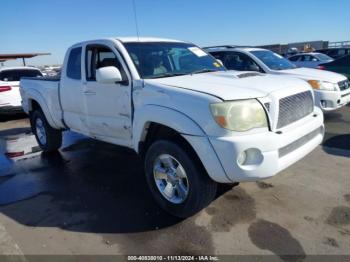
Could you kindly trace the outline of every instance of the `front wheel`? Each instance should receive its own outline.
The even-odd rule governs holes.
[[[62,132],[59,130],[52,128],[47,121],[45,116],[41,110],[35,110],[30,116],[32,131],[35,135],[37,141],[41,149],[45,152],[51,152],[56,151],[61,147],[62,143]]]
[[[203,168],[194,156],[182,147],[172,142],[163,140],[160,140],[153,143],[147,151],[145,159],[145,164],[146,178],[151,192],[155,200],[164,210],[173,215],[178,217],[185,218],[197,213],[211,203],[215,196],[217,187],[217,183],[210,179]]]

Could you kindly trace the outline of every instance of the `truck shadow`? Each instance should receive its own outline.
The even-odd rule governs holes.
[[[28,117],[25,113],[17,113],[15,114],[0,114],[0,123],[3,122],[8,122],[8,121],[24,119]]]
[[[101,233],[128,233],[149,231],[169,227],[182,221],[166,213],[157,206],[148,190],[144,174],[142,161],[134,152],[127,149],[90,139],[85,137],[77,136],[72,143],[63,147],[59,153],[53,154],[38,153],[18,160],[13,160],[7,165],[15,165],[14,172],[0,174],[0,212],[24,225],[35,227],[56,227],[71,231]],[[220,195],[233,187],[227,186],[220,188]],[[69,132],[65,136],[66,142],[76,135]]]
[[[339,134],[341,135],[328,133],[325,137],[324,141],[322,145],[323,146],[323,150],[329,154],[335,155],[342,156],[350,157],[350,134]]]

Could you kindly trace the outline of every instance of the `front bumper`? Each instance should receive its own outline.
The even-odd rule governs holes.
[[[293,124],[290,128],[284,128],[282,133],[269,132],[250,135],[244,135],[228,137],[210,138],[210,141],[227,176],[232,181],[237,182],[261,180],[275,175],[281,171],[299,160],[309,153],[322,142],[324,134],[323,115],[320,109],[315,108],[315,113],[299,121],[297,126]],[[260,152],[260,154],[247,164],[240,164],[238,159],[240,154],[248,149],[255,152]]]
[[[335,110],[349,103],[350,101],[350,89],[346,89],[348,90],[340,91],[324,91],[314,90],[315,98],[315,104],[325,112]]]

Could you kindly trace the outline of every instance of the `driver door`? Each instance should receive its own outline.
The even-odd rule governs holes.
[[[85,103],[85,108],[90,136],[109,142],[116,143],[126,146],[131,146],[131,82],[126,72],[125,68],[122,64],[120,55],[107,46],[97,45],[87,45],[85,51],[85,59],[86,63],[85,78],[86,82],[82,84]],[[96,82],[96,70],[108,66],[114,66],[118,68],[121,73],[123,80],[122,82],[109,84]]]

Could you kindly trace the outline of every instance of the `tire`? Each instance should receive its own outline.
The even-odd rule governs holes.
[[[210,179],[206,172],[195,156],[189,154],[187,150],[172,142],[164,140],[160,140],[153,143],[146,152],[145,161],[145,171],[147,183],[154,198],[158,205],[167,212],[177,217],[184,218],[190,217],[210,204],[215,197],[217,188],[217,183]],[[167,167],[163,162],[170,162],[175,164],[177,177],[182,181],[174,181],[173,176],[170,184],[168,175],[167,178],[155,180],[155,173],[160,174],[158,177],[164,177],[166,172],[162,173]],[[169,193],[172,189],[168,191],[166,189],[169,183],[174,192],[173,194]],[[171,160],[165,160],[169,155]],[[184,171],[187,179],[183,178]],[[161,172],[154,172],[154,170],[161,170]],[[160,190],[164,188],[163,194]],[[187,189],[187,194],[183,194]],[[181,164],[180,168],[177,164]]]
[[[62,132],[59,130],[52,128],[48,122],[45,116],[41,110],[37,110],[30,114],[30,119],[32,130],[41,149],[45,152],[52,152],[56,151],[61,147],[62,143]],[[44,140],[42,136],[46,136]]]

